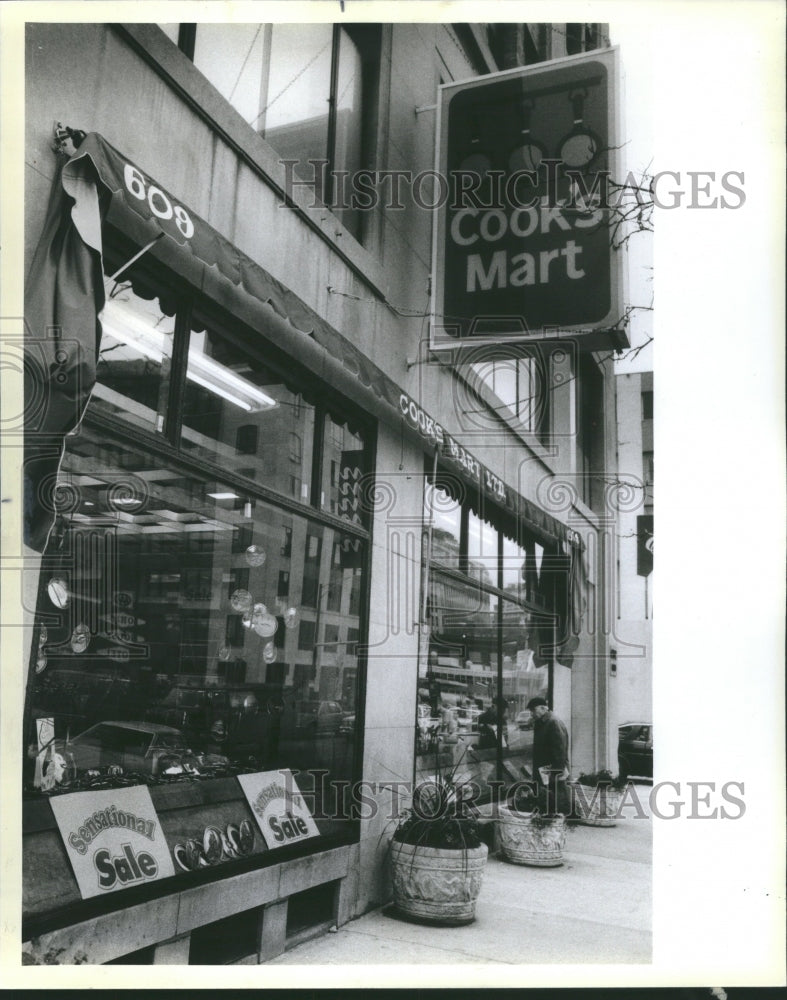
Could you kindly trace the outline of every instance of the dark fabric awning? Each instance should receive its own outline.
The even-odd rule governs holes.
[[[375,364],[296,295],[95,132],[90,133],[63,167],[61,177],[54,182],[60,203],[63,191],[74,200],[69,219],[63,216],[68,207],[58,203],[56,225],[67,225],[73,237],[81,236],[83,254],[102,251],[102,223],[110,223],[142,248],[154,241],[150,254],[254,329],[264,330],[266,337],[338,391],[355,400],[375,416],[404,430],[432,453],[436,447],[443,462],[498,503],[525,520],[537,536],[581,546],[578,534],[505,485],[456,441]],[[93,386],[89,371],[85,383]]]

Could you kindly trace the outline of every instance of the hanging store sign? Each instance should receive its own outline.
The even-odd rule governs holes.
[[[80,792],[52,797],[50,803],[83,900],[175,875],[169,849],[147,786],[133,786],[119,789]]]
[[[597,350],[598,331],[613,328],[621,314],[619,266],[611,245],[611,227],[614,217],[609,177],[616,177],[617,49],[607,49],[440,87],[437,166],[447,196],[440,201],[434,248],[435,313],[432,318],[432,348],[456,348],[489,343],[582,337],[591,334]],[[619,347],[621,332],[613,330],[610,345]]]
[[[238,780],[249,804],[268,848],[279,847],[320,835],[314,820],[290,770],[282,769],[274,771],[238,775]]]

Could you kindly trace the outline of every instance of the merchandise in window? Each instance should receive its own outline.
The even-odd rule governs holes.
[[[448,490],[450,478],[438,472],[437,485],[427,481],[425,492],[427,550],[431,533],[431,553],[427,600],[428,651],[425,661],[419,662],[419,693],[416,720],[417,773],[426,776],[433,771],[435,751],[445,755],[445,766],[461,763],[462,773],[477,784],[482,798],[492,794],[491,780],[515,781],[532,765],[532,733],[527,703],[534,695],[549,696],[552,660],[548,650],[554,644],[560,613],[566,615],[564,592],[568,572],[554,548],[549,554],[522,525],[490,504],[481,511],[480,497],[453,500]]]
[[[314,643],[318,609],[308,607],[279,543],[284,526],[292,532],[295,552],[315,538],[314,578],[327,590],[330,569],[319,553],[332,550],[335,532],[260,502],[240,508],[229,484],[185,474],[131,446],[115,448],[115,463],[95,461],[103,445],[96,431],[83,429],[71,443],[64,460],[63,481],[77,500],[58,548],[46,552],[39,605],[39,652],[31,680],[26,785],[29,791],[46,789],[49,768],[60,755],[66,771],[52,792],[146,782],[156,784],[284,766],[297,769],[330,766],[333,776],[350,778],[352,740],[336,726],[319,731],[331,741],[311,742],[309,729],[297,723],[301,703],[316,699],[341,700],[342,676],[323,674],[323,658]],[[55,741],[42,758],[36,745],[35,720],[52,719]],[[337,641],[339,626],[359,629],[358,615],[332,611],[325,635]],[[233,534],[248,522],[250,543],[243,552],[234,551]],[[340,607],[350,608],[351,570],[332,584],[347,595]],[[281,574],[289,574],[289,593],[279,594]],[[346,654],[342,661],[355,670],[355,656]]]
[[[284,768],[295,772],[300,790],[308,795],[321,835],[345,829],[349,812],[339,808],[340,784],[354,778],[358,665],[355,644],[341,643],[342,635],[363,635],[362,599],[368,536],[362,512],[338,510],[347,527],[341,530],[318,501],[326,467],[350,450],[358,477],[366,474],[368,433],[362,417],[331,395],[331,414],[313,400],[317,390],[311,379],[264,346],[264,340],[204,302],[187,285],[167,286],[141,263],[129,270],[122,285],[109,283],[97,385],[79,429],[68,437],[59,478],[57,521],[42,559],[34,644],[25,708],[24,786],[27,799],[144,784],[153,787],[177,871],[193,868],[185,851],[197,813],[174,805],[186,797],[205,819],[214,807],[208,784],[224,780],[221,814],[233,829],[246,808],[236,776]],[[298,436],[297,472],[308,488],[291,501],[285,486]],[[117,265],[111,245],[106,248],[107,272]],[[267,849],[257,834],[247,854]]]

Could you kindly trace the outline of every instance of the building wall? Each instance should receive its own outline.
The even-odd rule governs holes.
[[[555,389],[553,400],[554,447],[516,434],[490,419],[468,424],[461,381],[447,368],[429,361],[426,350],[433,214],[414,205],[380,214],[366,250],[345,232],[330,211],[310,207],[307,192],[295,191],[295,207],[282,208],[283,170],[274,151],[241,120],[192,65],[153,24],[117,29],[100,24],[36,25],[29,28],[27,49],[26,166],[26,250],[28,262],[40,232],[55,164],[50,148],[52,121],[99,133],[291,290],[357,346],[509,486],[578,530],[591,549],[604,525],[604,512],[589,510],[576,496],[568,505],[549,507],[544,488],[557,472],[576,488],[576,373]],[[411,781],[414,764],[414,720],[417,686],[424,450],[382,423],[378,430],[362,778],[375,784]],[[477,72],[450,25],[401,25],[383,28],[379,164],[390,169],[425,170],[433,166],[436,86]],[[609,636],[597,619],[582,637],[573,667],[555,667],[554,698],[556,712],[571,723],[575,773],[610,763],[612,715],[607,685]],[[401,802],[391,789],[378,794],[373,813],[362,821],[357,863],[344,861],[340,919],[347,919],[388,898],[384,832]],[[604,437],[608,471],[614,472],[614,382],[607,364]],[[606,588],[606,569],[596,561],[590,581],[600,599]],[[623,687],[618,677],[618,712]]]
[[[641,394],[653,388],[653,373],[629,373],[616,376],[618,407],[619,448],[619,466],[621,474],[643,484],[638,490],[639,502],[630,509],[621,513],[618,528],[619,544],[616,628],[617,674],[615,681],[615,706],[611,723],[615,725],[629,721],[652,721],[652,631],[653,609],[652,594],[653,576],[637,576],[637,516],[652,511],[653,491],[647,484],[647,472],[643,464],[643,452],[652,451],[653,443],[652,420],[643,420]]]

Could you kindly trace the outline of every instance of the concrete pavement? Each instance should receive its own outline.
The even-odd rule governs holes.
[[[565,963],[587,964],[650,963],[652,943],[652,820],[635,818],[630,811],[612,828],[573,826],[568,828],[563,867],[541,869],[508,864],[495,854],[490,854],[473,924],[454,928],[424,926],[400,918],[391,904],[369,913],[332,932],[293,948],[267,964],[282,965],[458,964],[462,963],[506,965]]]

